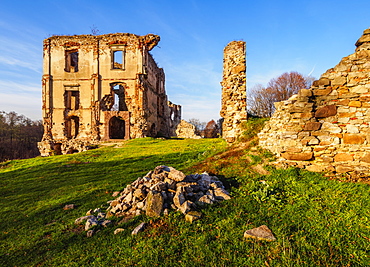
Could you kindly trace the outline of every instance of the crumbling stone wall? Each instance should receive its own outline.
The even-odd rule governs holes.
[[[289,100],[274,104],[277,110],[259,135],[260,146],[273,152],[279,157],[278,164],[292,165],[312,171],[329,171],[339,173],[349,173],[355,175],[370,174],[370,168],[370,65],[370,29],[367,29],[356,43],[355,53],[343,58],[338,65],[326,71],[319,80],[315,81],[310,89],[302,89],[298,94],[293,96]]]
[[[112,139],[125,139],[159,135],[169,137],[174,123],[170,116],[172,109],[176,108],[181,111],[181,107],[173,104],[169,107],[165,87],[165,75],[163,69],[159,68],[149,51],[158,44],[160,37],[152,34],[142,36],[126,33],[117,33],[94,36],[90,35],[60,36],[53,36],[44,40],[43,71],[42,85],[43,89],[42,102],[44,133],[43,140],[38,144],[41,155],[46,156],[56,153],[64,154],[82,151],[99,142]],[[181,114],[177,114],[176,121],[181,120]]]
[[[246,100],[246,43],[242,41],[233,41],[226,46],[224,50],[223,73],[223,79],[221,83],[222,87],[222,102],[220,114],[223,119],[222,130],[222,137],[229,142],[234,142],[241,132],[240,124],[247,119]]]

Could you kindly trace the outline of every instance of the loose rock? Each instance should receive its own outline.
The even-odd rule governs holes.
[[[266,225],[262,225],[262,226],[248,230],[244,233],[244,237],[247,238],[251,238],[259,240],[270,241],[275,241],[276,239],[272,232],[271,231]]]

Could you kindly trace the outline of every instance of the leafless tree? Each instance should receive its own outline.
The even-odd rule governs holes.
[[[308,88],[312,85],[314,78],[310,76],[305,77],[301,74],[297,72],[291,72],[289,73],[284,73],[278,77],[271,79],[268,83],[266,88],[260,84],[255,85],[249,92],[247,100],[248,102],[248,110],[252,115],[260,117],[270,117],[273,113],[275,109],[274,103],[286,100],[294,94],[298,93],[299,89]]]

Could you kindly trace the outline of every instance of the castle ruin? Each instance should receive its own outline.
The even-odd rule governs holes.
[[[163,69],[158,67],[150,52],[159,43],[160,37],[152,34],[142,36],[126,33],[98,35],[53,36],[44,40],[43,55],[42,100],[42,111],[44,130],[42,141],[38,145],[42,156],[48,156],[54,154],[65,154],[83,151],[102,141],[161,136],[168,137],[173,136],[181,118],[181,106],[169,102],[165,90],[165,75]]]

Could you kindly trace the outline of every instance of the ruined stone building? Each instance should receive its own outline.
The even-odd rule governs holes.
[[[285,165],[292,165],[312,171],[329,171],[337,173],[347,173],[357,175],[370,175],[370,29],[367,29],[356,43],[356,49],[354,53],[342,59],[339,64],[323,73],[319,80],[315,81],[310,89],[303,89],[286,101],[275,103],[276,110],[272,117],[259,135],[260,146],[274,152],[279,158],[279,163]]]
[[[223,119],[222,130],[222,137],[229,142],[234,142],[241,133],[241,123],[247,120],[246,91],[246,43],[242,41],[232,41],[225,47],[224,51],[223,74],[223,79],[221,83],[222,87],[222,98],[220,115]]]
[[[86,150],[90,146],[106,140],[162,136],[168,137],[174,134],[177,125],[181,119],[181,107],[168,101],[165,89],[165,75],[163,69],[158,67],[152,56],[149,52],[156,46],[160,39],[157,35],[150,34],[142,36],[126,33],[117,33],[96,36],[90,35],[60,36],[54,36],[44,40],[43,55],[42,104],[44,135],[39,147],[42,156],[71,153]]]

